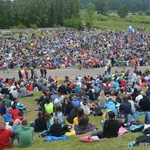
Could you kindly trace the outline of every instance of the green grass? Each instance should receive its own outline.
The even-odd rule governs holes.
[[[134,28],[136,28],[143,29],[144,27],[143,23],[132,23],[124,21],[120,22],[121,21],[95,21],[94,26],[95,27],[101,29],[101,28],[113,30],[127,30],[127,29],[130,25]],[[146,27],[146,29],[150,29],[150,26],[149,23]]]
[[[126,30],[130,25],[134,28],[144,29],[145,28],[144,23],[144,22],[148,23],[146,25],[146,29],[150,29],[150,16],[140,15],[132,15],[130,14],[124,18],[120,18],[117,14],[110,14],[107,16],[97,15],[97,19],[94,23],[94,27],[96,27],[100,29],[102,28],[106,29],[115,30]]]
[[[128,143],[136,139],[141,133],[128,133],[120,137],[109,139],[101,140],[98,142],[88,143],[84,143],[79,141],[79,137],[81,137],[87,135],[91,135],[92,132],[89,132],[89,133],[82,135],[71,136],[69,139],[65,140],[56,141],[50,142],[44,142],[44,138],[40,138],[38,137],[38,133],[34,133],[34,142],[32,146],[30,147],[24,148],[27,150],[47,150],[47,149],[64,150],[102,150],[100,149],[107,150],[117,150],[115,149],[122,150],[127,150],[127,143]],[[37,111],[36,111],[33,109],[37,107],[37,104],[35,100],[34,100],[36,96],[40,96],[41,92],[36,92],[33,97],[23,98],[19,99],[18,101],[23,104],[28,108],[29,112],[25,113],[24,117],[28,119],[28,121],[32,122],[33,121],[37,118]],[[92,114],[90,117],[89,115],[90,121],[90,123],[97,126],[100,130],[101,128],[100,120],[102,120],[102,117],[94,117]],[[11,149],[14,150],[19,150],[21,149],[18,145],[16,141],[15,141]],[[136,147],[131,149],[135,150],[147,150],[150,148],[146,147]],[[145,118],[142,116],[140,116],[140,120],[142,120]]]

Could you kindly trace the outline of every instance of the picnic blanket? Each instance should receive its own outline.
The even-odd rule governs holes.
[[[56,136],[46,136],[44,140],[44,141],[48,141],[53,142],[51,141],[62,140],[70,138],[68,137],[70,136],[63,135],[58,137]]]
[[[97,129],[97,127],[91,124],[88,124],[87,129],[85,130],[81,129],[80,131],[80,129],[76,131],[76,135],[83,134],[88,133],[86,132],[92,131],[96,129]]]
[[[96,136],[85,136],[78,139],[82,142],[95,142],[100,140],[101,138],[100,137],[100,139]],[[118,133],[118,137],[123,135],[124,134],[129,132],[126,128],[120,127]],[[102,139],[106,139],[108,138],[103,138]],[[96,139],[96,137],[97,137],[97,138]]]

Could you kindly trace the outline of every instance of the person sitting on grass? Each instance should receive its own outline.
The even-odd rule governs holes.
[[[28,123],[27,119],[24,119],[22,122],[22,127],[18,129],[15,130],[15,133],[19,135],[19,145],[20,147],[24,147],[31,146],[33,142],[33,134],[34,128],[29,126]]]
[[[53,104],[47,96],[46,98],[46,102],[44,106],[45,110],[45,112],[49,113],[47,114],[52,114],[53,112]]]
[[[9,108],[11,107],[11,102],[9,94],[8,93],[5,97],[5,99],[4,99],[6,107]]]
[[[119,127],[120,129],[119,121],[115,119],[115,113],[113,111],[109,111],[108,114],[108,120],[105,120],[102,125],[103,125],[103,129],[104,137],[107,138],[117,137],[118,135]]]
[[[10,121],[6,123],[5,129],[10,130],[12,131],[13,129],[13,120],[10,120]]]
[[[2,117],[5,113],[6,115],[6,109],[5,102],[2,97],[1,99],[0,97],[0,114]]]
[[[46,120],[43,116],[43,112],[39,111],[38,113],[38,117],[39,118],[35,119],[34,126],[34,131],[37,132],[42,132],[42,131],[47,129],[46,122]]]
[[[74,107],[71,111],[70,113],[67,117],[65,123],[66,124],[70,126],[73,125],[73,120],[76,116],[77,118],[77,113],[78,107]]]
[[[43,130],[39,135],[40,138],[42,136],[43,137],[50,134],[50,129],[52,125],[54,122],[52,115],[48,113],[45,113],[44,117],[46,121],[46,128],[47,126],[46,130]]]
[[[89,120],[88,116],[84,114],[84,110],[81,108],[80,107],[77,111],[77,116],[78,117],[74,118],[73,122],[74,120],[74,126],[75,124],[74,129],[76,132],[81,131],[82,131],[86,130],[88,126]]]
[[[14,137],[15,135],[13,131],[9,130],[6,129],[0,126],[0,149],[3,150],[11,147],[11,142],[10,138]]]
[[[54,117],[54,122],[50,129],[50,135],[53,136],[58,136],[58,137],[62,135],[62,127],[58,120],[58,117]]]
[[[68,116],[73,108],[73,104],[72,106],[71,102],[69,98],[65,98],[64,103],[63,102],[62,106],[64,109],[63,108],[64,112],[64,116]]]
[[[3,115],[3,118],[5,123],[10,121],[11,119],[12,121],[12,115],[8,109],[6,110],[6,114]]]
[[[59,106],[55,108],[55,112],[53,113],[53,117],[57,117],[58,119],[58,123],[60,123],[63,127],[64,124],[63,119],[62,108],[63,107]]]
[[[12,118],[14,121],[19,117],[18,113],[19,115],[19,110],[17,109],[15,104],[13,104],[12,106],[12,110],[11,108],[10,113],[12,114]]]
[[[106,110],[107,111],[111,110],[112,111],[114,112],[117,117],[118,115],[118,114],[115,103],[113,102],[111,98],[110,99],[109,97],[108,102],[104,107]]]
[[[13,127],[12,128],[14,133],[15,133],[15,130],[21,128],[21,126],[22,128],[21,123],[19,119],[16,119],[13,124]],[[15,134],[15,135],[12,139],[11,137],[11,141],[12,145],[14,141],[16,138],[19,144],[19,138],[18,134]]]
[[[83,97],[81,102],[80,103],[81,108],[84,110],[84,114],[89,115],[90,113],[90,109],[88,101],[86,97]]]

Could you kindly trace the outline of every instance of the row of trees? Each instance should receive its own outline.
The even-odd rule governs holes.
[[[86,10],[84,14],[84,24],[91,29],[93,22],[96,13],[104,15],[106,15],[110,9],[113,10],[117,10],[118,14],[120,17],[124,17],[128,14],[128,10],[133,12],[133,13],[137,11],[138,10],[147,10],[150,6],[150,0],[96,0],[0,0],[0,28],[25,28],[50,27],[65,26],[74,27],[79,29],[83,29],[83,17],[81,21],[80,14],[80,10],[82,9]]]
[[[113,11],[115,10],[119,10],[119,9],[121,5],[124,5],[128,7],[128,10],[132,12],[133,11],[137,12],[138,11],[145,11],[150,10],[150,0],[80,0],[81,4],[81,8],[85,9],[87,7],[88,3],[92,3],[96,5],[94,6],[98,6],[95,4],[100,3],[104,6],[104,4],[108,3],[107,4],[107,8],[110,8],[108,9]]]
[[[84,7],[82,6],[88,7],[88,4],[92,4],[94,5],[97,12],[99,14],[105,15],[108,14],[109,11],[116,11],[116,9],[119,16],[124,18],[128,13],[129,12],[133,13],[134,15],[136,12],[145,11],[148,16],[150,12],[149,9],[150,11],[150,0],[131,0],[133,1],[129,0],[85,0],[87,1],[83,0],[79,0],[81,1],[81,5],[84,10]]]
[[[64,25],[65,20],[73,18],[79,18],[80,16],[80,1],[78,0],[16,0],[12,1],[8,0],[0,0],[0,28],[9,28],[14,27],[19,25],[27,27],[35,26],[40,27],[52,27],[56,25]]]

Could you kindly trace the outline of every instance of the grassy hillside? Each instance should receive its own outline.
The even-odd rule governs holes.
[[[87,150],[117,150],[115,149],[127,150],[127,143],[128,143],[136,139],[137,136],[141,135],[141,133],[128,133],[120,137],[110,139],[100,140],[99,142],[87,143],[83,143],[79,141],[79,137],[81,137],[87,135],[91,135],[92,131],[88,133],[83,135],[79,135],[73,136],[66,140],[63,140],[51,142],[45,142],[43,138],[38,137],[38,133],[35,133],[34,136],[34,142],[32,146],[30,147],[24,148],[27,150],[45,150],[49,149],[62,150]],[[34,99],[35,99],[36,96],[40,96],[41,92],[36,92],[33,97],[24,98],[18,99],[19,103],[22,103],[28,108],[29,112],[25,113],[25,115],[24,117],[28,119],[28,121],[32,122],[37,116],[37,111],[34,110],[35,107],[37,107],[37,105]],[[90,117],[89,115],[90,121],[90,123],[97,126],[100,130],[101,128],[100,120],[102,120],[102,117],[94,117],[92,114]],[[11,150],[18,150],[23,149],[18,146],[17,142],[16,140]],[[137,148],[133,148],[133,150],[147,150],[150,148],[146,147],[135,147]],[[144,116],[140,116],[140,120],[143,120]]]
[[[120,18],[117,14],[113,13],[110,14],[106,16],[101,15],[97,14],[96,15],[94,23],[93,27],[94,26],[96,28],[102,29],[119,30],[126,30],[130,25],[134,28],[145,29],[145,28],[150,30],[150,16],[142,15],[134,15],[130,14],[124,18]],[[82,12],[82,17],[84,20],[84,13],[86,12]],[[143,24],[146,23],[146,25]]]
[[[119,30],[123,30],[127,29],[130,25],[134,28],[144,29],[142,28],[150,29],[150,18],[149,16],[139,15],[129,15],[125,18],[121,18],[117,15],[115,14],[111,14],[113,15],[106,16],[98,15],[97,20],[96,22],[95,20],[94,26],[96,27],[110,29],[114,30],[115,29]],[[146,26],[145,27],[144,22],[146,22]]]

